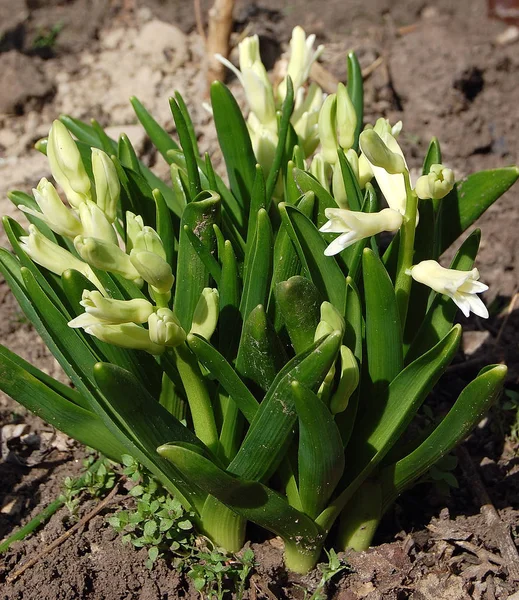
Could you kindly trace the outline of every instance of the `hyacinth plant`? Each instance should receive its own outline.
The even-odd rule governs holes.
[[[465,238],[448,269],[438,263],[442,255],[519,176],[516,166],[476,173],[456,183],[453,172],[441,164],[440,144],[432,139],[421,175],[414,184],[397,140],[402,124],[391,125],[384,118],[364,127],[362,77],[355,54],[348,55],[348,82],[326,97],[316,84],[305,84],[312,63],[321,52],[299,27],[294,30],[287,76],[275,90],[261,61],[257,36],[240,43],[240,71],[233,67],[245,90],[250,112],[246,120],[227,86],[217,82],[211,86],[211,108],[229,183],[216,174],[209,155],[201,156],[188,110],[178,93],[170,101],[179,141],[174,141],[135,97],[131,102],[152,143],[171,167],[171,183],[164,183],[139,161],[127,137],[111,140],[97,122],[86,124],[66,115],[53,124],[48,138],[36,146],[48,156],[51,173],[66,202],[50,181],[42,179],[32,195],[12,191],[10,198],[30,220],[28,231],[6,216],[3,223],[13,250],[0,249],[0,269],[21,306],[73,383],[73,389],[55,380],[3,347],[0,352],[0,388],[57,428],[118,462],[127,453],[147,468],[194,514],[198,530],[230,553],[244,545],[248,520],[283,538],[287,568],[304,573],[315,565],[325,544],[363,549],[369,545],[382,515],[398,496],[466,436],[500,393],[506,372],[505,365],[488,366],[467,386],[448,412],[423,431],[415,425],[417,413],[457,352],[462,328],[453,324],[459,307],[464,314],[489,315],[478,294],[486,289],[474,265],[480,239],[478,229]],[[327,537],[337,519],[336,536]]]

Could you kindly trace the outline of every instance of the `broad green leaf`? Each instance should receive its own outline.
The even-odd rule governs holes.
[[[179,109],[182,115],[190,138],[191,144],[195,157],[199,159],[200,155],[196,133],[193,124],[188,108],[181,94],[177,90],[174,95]]]
[[[343,490],[319,516],[316,521],[327,530],[361,484],[398,440],[413,418],[426,397],[452,360],[458,348],[461,337],[461,327],[457,325],[435,346],[431,350],[409,365],[392,381],[387,389],[382,391],[372,410],[359,417],[346,450],[346,466],[342,481]]]
[[[137,117],[144,128],[153,144],[168,163],[167,150],[177,150],[179,147],[171,137],[168,132],[160,126],[135,96],[132,96],[130,100]]]
[[[329,410],[317,395],[297,382],[291,384],[291,390],[299,422],[298,462],[299,484],[299,496],[305,513],[314,520],[326,505],[338,482],[344,470],[344,453],[341,435]]]
[[[101,141],[94,127],[70,116],[66,115],[62,115],[58,118],[77,139],[91,147],[101,148]],[[114,152],[117,146],[116,142],[112,140],[113,144],[112,152]]]
[[[317,218],[316,222],[318,228],[322,227],[327,220],[325,213],[325,208],[337,208],[337,204],[329,192],[308,172],[297,168],[294,168],[292,174],[297,186],[302,194],[309,192],[313,192],[317,201]]]
[[[452,300],[446,296],[436,294],[419,328],[405,357],[407,365],[432,347],[447,334],[453,324],[458,308]],[[482,232],[477,228],[464,242],[451,263],[450,268],[466,271],[472,269],[478,252]],[[422,285],[428,291],[428,286]]]
[[[211,86],[210,94],[214,118],[219,144],[225,161],[231,190],[238,201],[243,212],[247,213],[254,182],[256,161],[246,123],[236,101],[227,87],[219,82],[214,82]]]
[[[424,162],[422,171],[422,175],[426,175],[429,174],[431,166],[434,164],[442,164],[442,156],[441,151],[440,144],[437,138],[433,137],[429,145],[427,153]]]
[[[219,468],[195,448],[186,444],[167,444],[158,448],[159,454],[168,460],[183,473],[184,477],[217,498],[223,503],[240,515],[289,541],[299,544],[304,547],[322,543],[321,533],[310,518],[290,506],[283,497],[259,482],[236,477]]]
[[[363,380],[364,392],[368,393],[369,407],[364,407],[370,412],[374,398],[397,376],[403,366],[401,325],[393,285],[380,259],[369,249],[365,249],[363,253],[363,275],[366,312],[366,346],[367,362],[365,376]]]
[[[384,499],[384,506],[389,506],[400,493],[463,440],[477,424],[499,396],[503,387],[508,367],[504,365],[496,365],[482,371],[477,378],[466,386],[453,406],[439,424],[421,445],[408,455],[394,464],[387,467],[380,473]]]
[[[211,254],[216,248],[216,241],[213,226],[219,220],[220,198],[215,194],[205,199],[191,202],[187,205],[182,216],[177,263],[174,303],[175,313],[184,329],[188,332],[191,327],[193,314],[203,289],[209,282],[209,272],[191,242],[186,232],[185,228],[192,230]]]
[[[231,241],[225,240],[221,253],[220,252],[222,265],[220,284],[218,288],[220,296],[220,304],[219,325],[218,329],[219,337],[219,346],[220,350],[225,357],[234,357],[239,340],[238,334],[241,330],[241,316],[239,311],[240,295],[238,272],[238,267]]]
[[[258,163],[256,166],[256,173],[252,190],[252,191],[248,221],[246,242],[248,252],[253,243],[256,231],[258,214],[261,209],[266,210],[266,191],[264,175],[261,167]]]
[[[163,244],[167,262],[171,265],[172,269],[176,269],[175,257],[176,259],[176,242],[175,235],[171,218],[171,213],[166,204],[163,196],[159,189],[153,189],[152,195],[155,202],[156,218],[156,230]]]
[[[227,361],[211,344],[199,336],[193,335],[189,335],[187,340],[189,347],[194,353],[200,362],[222,386],[233,400],[246,418],[250,423],[254,418],[259,406],[257,401],[231,365]]]
[[[253,382],[266,392],[280,370],[287,361],[284,349],[265,312],[264,306],[260,304],[251,310],[243,325],[238,354],[236,361],[236,369],[241,376]]]
[[[251,310],[259,304],[266,305],[267,302],[272,269],[273,235],[269,216],[265,209],[260,209],[257,214],[256,229],[252,242],[248,248],[244,266],[243,287],[240,304],[240,311],[243,319],[246,320]]]
[[[286,328],[296,354],[303,352],[312,346],[316,329],[320,319],[320,307],[322,300],[320,293],[314,284],[309,280],[300,276],[294,276],[286,281],[278,283],[275,290],[276,310]]]
[[[153,398],[134,376],[117,366],[104,363],[97,363],[94,368],[95,380],[107,402],[102,402],[104,409],[109,411],[113,420],[131,441],[145,453],[149,462],[153,464],[155,472],[159,471],[180,493],[191,505],[200,511],[207,496],[197,486],[187,482],[181,473],[156,453],[157,447],[168,442],[187,442],[207,452],[207,450],[196,436]]]
[[[519,167],[512,166],[505,168],[477,172],[469,176],[457,184],[448,196],[443,199],[441,205],[441,240],[439,244],[439,251],[440,255],[502,195],[515,183],[519,176]]]
[[[317,288],[321,290],[328,300],[342,313],[344,312],[346,290],[345,277],[334,258],[325,256],[324,252],[326,245],[315,225],[300,211],[295,207],[281,203],[279,207],[283,221],[302,262],[308,264],[308,275]]]
[[[196,147],[193,146],[191,135],[183,113],[176,99],[171,97],[169,100],[171,109],[184,155],[186,160],[186,167],[188,176],[190,193],[192,198],[196,197],[202,190],[198,169]]]
[[[343,341],[345,345],[349,347],[359,362],[362,363],[363,339],[363,325],[362,306],[358,290],[352,278],[348,277],[346,280],[347,288],[346,308],[344,316],[345,318],[345,331]]]
[[[296,418],[294,402],[289,393],[290,386],[294,380],[311,389],[316,391],[336,359],[340,344],[341,332],[335,332],[315,343],[307,352],[295,356],[278,374],[262,402],[240,449],[228,468],[229,471],[247,479],[262,480],[268,477],[279,463],[291,438]]]
[[[354,149],[358,152],[358,142],[360,133],[363,128],[364,97],[363,88],[363,80],[362,71],[357,57],[354,52],[349,52],[347,59],[348,74],[347,79],[347,91],[354,106],[357,117],[357,124],[355,130],[355,136]]]
[[[0,344],[0,388],[9,395],[32,412],[52,425],[85,445],[95,448],[106,456],[119,462],[126,449],[112,436],[98,416],[82,406],[82,402],[76,397],[80,395],[61,384],[12,353]],[[71,400],[72,396],[76,401]]]

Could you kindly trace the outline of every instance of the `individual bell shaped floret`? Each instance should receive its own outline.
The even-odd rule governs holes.
[[[73,211],[66,207],[62,201],[53,185],[46,178],[42,178],[39,183],[36,189],[33,189],[33,194],[41,213],[29,207],[19,204],[19,208],[24,212],[40,219],[46,223],[51,230],[60,235],[72,238],[82,233],[83,229],[81,223]]]
[[[277,132],[259,122],[255,115],[251,113],[247,123],[253,149],[257,161],[261,166],[265,173],[269,172],[273,164],[278,142],[278,137]]]
[[[157,254],[144,250],[138,250],[134,248],[129,255],[131,263],[141,278],[151,286],[154,292],[161,294],[166,294],[170,292],[174,282],[174,278],[171,267],[167,261]]]
[[[438,200],[443,198],[453,189],[455,182],[454,172],[450,169],[440,164],[431,165],[429,173],[420,177],[416,182],[415,191],[417,195],[420,199],[429,199]]]
[[[438,293],[448,295],[461,310],[467,318],[471,312],[483,318],[488,318],[489,314],[487,309],[480,298],[476,295],[487,290],[488,286],[478,281],[480,276],[477,268],[467,271],[444,268],[437,262],[433,260],[425,260],[405,271],[416,281],[429,287]]]
[[[406,169],[405,161],[401,155],[391,150],[385,142],[374,129],[367,129],[360,134],[360,144],[362,151],[372,166],[378,167],[383,169],[390,174],[402,174]]]
[[[312,65],[317,60],[324,50],[324,46],[320,45],[314,50],[316,36],[312,34],[307,37],[305,32],[299,25],[293,29],[290,44],[290,56],[286,74],[292,79],[295,94],[304,85],[309,76]],[[286,79],[284,79],[278,87],[278,96],[280,103],[285,99],[287,88]]]
[[[99,207],[105,214],[108,220],[112,223],[115,221],[117,214],[117,209],[120,196],[120,183],[114,163],[106,153],[99,149],[93,147],[92,152],[92,169],[94,178],[96,197],[96,202]]]
[[[165,350],[165,346],[154,343],[150,338],[149,331],[139,325],[133,323],[107,324],[104,322],[100,321],[84,327],[85,332],[99,339],[104,342],[121,347],[130,349],[143,350],[153,355],[161,355]]]
[[[219,315],[219,294],[217,289],[213,288],[204,288],[194,311],[190,333],[199,335],[209,341],[216,328]]]
[[[318,124],[319,114],[323,103],[324,97],[322,89],[316,84],[313,81],[305,95],[304,91],[301,87],[296,96],[296,101],[294,110],[291,119],[291,123],[298,137],[298,144],[302,149],[306,157],[311,156],[319,144],[319,135]]]
[[[324,215],[330,220],[320,228],[320,231],[326,233],[340,233],[341,235],[332,242],[325,250],[325,255],[330,256],[335,255],[360,240],[380,233],[384,231],[394,232],[400,229],[403,221],[403,217],[399,212],[389,208],[384,209],[376,213],[366,213],[342,209],[327,208]]]
[[[129,253],[134,246],[138,235],[143,232],[144,225],[142,216],[136,215],[130,211],[126,211],[126,251]]]
[[[83,236],[87,237],[91,237],[108,242],[108,243],[117,244],[117,236],[114,227],[107,217],[104,211],[94,202],[90,200],[87,200],[80,205],[78,210],[83,229]]]
[[[59,121],[55,119],[49,133],[47,148],[47,155],[52,175],[64,191],[69,203],[76,208],[87,199],[91,199],[91,185],[76,144],[66,127]]]
[[[321,185],[324,188],[328,191],[330,191],[330,178],[332,173],[332,169],[331,165],[324,160],[322,153],[316,153],[314,156],[310,165],[310,172],[317,180]]]
[[[157,311],[152,313],[148,319],[148,328],[151,341],[156,344],[174,348],[184,342],[186,338],[186,334],[175,314],[168,308],[159,308]]]
[[[139,285],[142,285],[142,280],[138,272],[133,265],[128,255],[115,244],[98,239],[90,237],[77,236],[74,240],[74,245],[79,255],[89,264],[96,268],[120,275],[125,278],[134,281]]]
[[[346,87],[343,83],[339,83],[337,89],[337,103],[336,112],[338,136],[338,144],[345,150],[352,148],[355,138],[355,129],[357,125],[357,117],[355,109]]]
[[[137,298],[129,300],[118,300],[105,297],[97,291],[84,290],[80,304],[85,308],[85,312],[99,319],[112,323],[119,323],[132,322],[137,324],[146,323],[149,317],[154,311],[153,305],[144,298]]]

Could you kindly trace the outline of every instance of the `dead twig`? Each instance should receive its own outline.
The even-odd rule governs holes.
[[[505,315],[495,340],[496,346],[500,341],[500,339],[505,329],[509,319],[515,307],[519,293],[517,291],[513,296],[508,306],[507,306]]]
[[[229,54],[229,42],[233,24],[233,16],[234,0],[215,0],[208,14],[208,32],[206,42],[207,72],[207,78],[208,86],[215,80],[221,81],[224,77],[225,67],[215,58],[214,54],[220,54],[227,58]]]
[[[519,581],[519,553],[511,536],[509,528],[501,519],[490,498],[478,472],[469,454],[465,448],[461,447],[456,451],[467,483],[471,486],[474,493],[480,504],[480,510],[490,531],[493,535],[495,543],[508,570],[509,577],[511,581]]]
[[[197,31],[200,36],[205,44],[207,40],[206,37],[203,23],[203,19],[201,7],[201,0],[194,0],[194,10],[196,26]]]
[[[22,575],[25,571],[33,566],[42,558],[58,547],[74,533],[80,529],[93,518],[102,511],[105,507],[109,505],[116,495],[118,491],[118,484],[116,484],[109,494],[88,513],[79,520],[76,524],[47,546],[39,553],[28,561],[21,567],[5,579],[9,584]]]

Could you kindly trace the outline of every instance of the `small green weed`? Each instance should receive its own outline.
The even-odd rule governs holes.
[[[327,591],[327,585],[335,576],[345,570],[350,568],[348,564],[338,557],[335,551],[332,549],[326,552],[328,559],[328,563],[322,563],[317,565],[317,567],[321,572],[321,578],[314,592],[310,596],[308,590],[304,590],[304,600],[327,600],[328,596]]]
[[[51,27],[43,27],[39,29],[32,43],[33,50],[38,50],[45,49],[52,50],[56,44],[58,36],[64,27],[64,23],[58,22]]]

